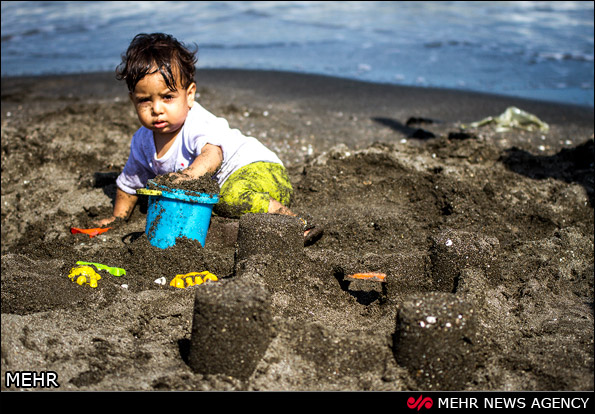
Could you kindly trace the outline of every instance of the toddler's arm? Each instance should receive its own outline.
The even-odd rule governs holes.
[[[177,179],[183,180],[194,179],[198,178],[208,173],[213,174],[219,169],[223,160],[223,154],[220,147],[212,144],[207,144],[201,149],[201,153],[195,159],[189,167],[177,174]],[[94,222],[100,226],[105,226],[113,222],[118,218],[127,219],[130,215],[138,200],[138,196],[126,193],[118,187],[112,216]]]
[[[95,222],[97,225],[104,226],[109,224],[116,220],[117,218],[126,219],[129,217],[138,199],[136,195],[127,193],[118,188],[116,194],[113,212],[112,216]]]
[[[220,167],[223,161],[223,153],[220,147],[212,144],[206,144],[201,150],[201,152],[195,159],[189,167],[181,171],[179,179],[196,179],[208,173],[211,174],[215,173]]]

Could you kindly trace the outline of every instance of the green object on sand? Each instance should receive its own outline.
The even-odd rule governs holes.
[[[110,267],[102,264],[89,262],[77,261],[76,264],[79,265],[91,265],[95,266],[98,270],[105,270],[111,274],[118,277],[125,275],[126,275],[126,273],[125,269],[114,267]]]
[[[504,132],[514,128],[525,129],[523,130],[532,131],[539,130],[545,133],[549,132],[549,125],[534,115],[515,107],[508,107],[503,114],[496,117],[488,117],[476,122],[471,123],[467,126],[463,125],[462,128],[475,128],[490,124],[496,124],[496,132]]]

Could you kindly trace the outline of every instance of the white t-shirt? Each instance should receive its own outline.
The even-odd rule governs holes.
[[[116,182],[119,188],[129,194],[135,194],[137,189],[145,187],[148,180],[160,175],[181,170],[187,168],[201,152],[202,148],[207,144],[219,146],[223,153],[223,162],[215,177],[221,187],[231,174],[240,168],[253,162],[262,161],[283,164],[276,154],[267,148],[255,138],[245,136],[237,129],[230,129],[228,122],[224,118],[218,117],[209,112],[195,101],[180,132],[165,155],[161,159],[157,157],[152,131],[144,127],[139,128],[132,138],[129,157],[122,172],[118,177]]]

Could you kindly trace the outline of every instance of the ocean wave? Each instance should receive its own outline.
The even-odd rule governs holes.
[[[210,49],[228,50],[239,49],[254,49],[299,48],[314,46],[328,45],[334,43],[333,41],[322,40],[320,41],[306,41],[302,42],[294,41],[277,41],[261,43],[203,43],[199,44],[199,50]]]
[[[311,2],[185,2],[181,1],[97,2],[25,2],[1,2],[2,20],[1,31],[3,74],[18,73],[25,71],[61,71],[76,68],[100,69],[108,62],[117,61],[134,35],[141,31],[160,31],[172,34],[185,43],[198,45],[202,65],[248,69],[252,68],[301,71],[325,75],[353,77],[369,81],[397,83],[407,82],[442,87],[474,87],[490,92],[497,90],[520,90],[574,88],[584,89],[592,105],[593,49],[593,6],[592,2]]]
[[[580,52],[540,52],[535,54],[535,57],[538,58],[555,61],[563,61],[572,60],[582,62],[593,62],[594,58],[593,54],[588,54]]]

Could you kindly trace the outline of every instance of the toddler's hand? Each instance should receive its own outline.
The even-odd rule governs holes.
[[[194,178],[187,170],[182,170],[178,172],[170,173],[170,176],[172,180],[173,183],[183,181],[190,180]]]
[[[106,218],[94,221],[93,220],[93,224],[99,227],[103,227],[108,225],[112,223],[116,220],[116,217],[115,216],[111,216]]]

